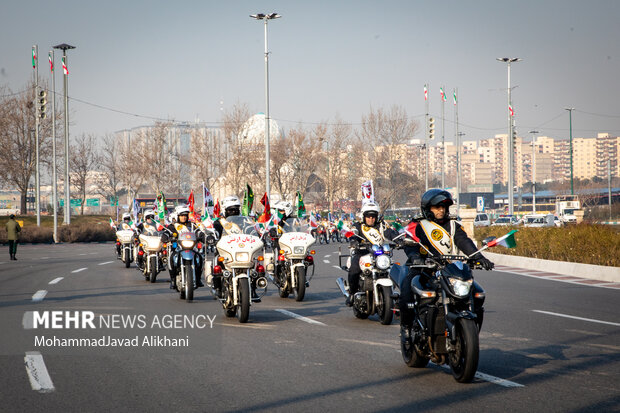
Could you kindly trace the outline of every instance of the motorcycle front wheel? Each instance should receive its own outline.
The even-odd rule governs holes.
[[[193,299],[194,286],[192,276],[193,278],[193,273],[191,264],[184,264],[184,269],[186,278],[185,285],[183,290],[186,302],[191,302]]]
[[[155,283],[156,282],[157,272],[157,257],[155,256],[153,257],[151,257],[150,268],[150,281],[151,283]]]
[[[401,351],[403,359],[406,365],[410,367],[421,368],[425,367],[429,361],[429,357],[424,357],[418,354],[417,350],[412,338],[406,340],[401,336]],[[412,336],[411,332],[410,330],[410,336]]]
[[[475,375],[477,368],[479,356],[479,343],[478,330],[474,321],[475,320],[463,319],[462,318],[457,321],[456,328],[456,338],[455,350],[449,353],[449,363],[455,380],[462,383],[467,383],[472,381]]]
[[[125,267],[128,268],[130,267],[130,262],[131,264],[130,258],[130,254],[126,252],[124,254],[124,259]]]
[[[386,325],[391,324],[393,317],[393,310],[392,312],[393,304],[393,300],[391,297],[391,287],[386,286],[382,286],[379,290],[379,296],[378,298],[379,304],[377,308],[381,324]]]
[[[297,267],[295,271],[296,281],[296,293],[295,300],[299,302],[303,300],[305,295],[306,281],[306,267]]]
[[[250,290],[249,283],[244,277],[239,284],[239,305],[238,318],[240,323],[245,323],[248,321],[250,308]]]

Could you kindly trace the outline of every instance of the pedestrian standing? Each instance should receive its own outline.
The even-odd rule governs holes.
[[[15,219],[15,215],[11,214],[7,223],[6,224],[7,235],[9,248],[10,258],[12,260],[16,260],[16,252],[19,234],[21,232],[21,228],[19,224]]]

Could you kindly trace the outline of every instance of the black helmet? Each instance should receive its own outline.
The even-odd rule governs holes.
[[[435,188],[429,190],[424,193],[421,199],[421,209],[423,216],[427,219],[431,221],[435,221],[435,215],[430,211],[431,206],[444,206],[446,209],[446,213],[444,217],[444,220],[449,217],[449,207],[453,204],[453,200],[451,194],[447,191],[440,189]]]

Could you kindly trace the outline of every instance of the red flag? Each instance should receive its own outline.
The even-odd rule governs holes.
[[[194,199],[193,188],[190,192],[190,194],[188,200],[188,207],[190,211],[190,213],[194,214]]]
[[[217,200],[215,206],[213,210],[213,214],[215,216],[213,217],[220,218],[220,213],[221,209],[220,207],[219,200]]]
[[[270,210],[270,206],[268,196],[266,192],[260,201],[263,206],[264,206],[264,210],[262,214],[258,219],[258,222],[267,222],[269,221],[271,217]]]
[[[50,71],[52,72],[54,71],[53,67],[52,54],[53,53],[49,52],[48,56],[50,67]]]
[[[414,241],[419,242],[420,240],[415,234],[418,223],[416,222],[410,222],[405,229],[406,232]]]

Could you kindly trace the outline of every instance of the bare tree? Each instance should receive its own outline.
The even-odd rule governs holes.
[[[100,159],[98,154],[95,150],[95,138],[91,135],[81,134],[71,146],[70,153],[70,183],[75,186],[82,199],[81,206],[81,215],[84,215],[84,207],[86,202],[87,186],[87,180],[94,169],[99,165]]]
[[[118,199],[121,187],[120,155],[118,149],[121,140],[111,135],[103,137],[103,147],[101,148],[100,159],[98,170],[100,172],[95,179],[96,192],[108,199],[116,201],[117,211],[119,203]]]
[[[10,185],[17,187],[20,192],[21,206],[21,214],[26,214],[26,200],[29,186],[35,172],[36,164],[35,122],[36,108],[34,104],[35,96],[34,84],[30,82],[27,86],[26,91],[22,93],[12,94],[10,89],[5,89],[6,93],[0,101],[0,148],[0,178]],[[51,119],[45,119],[40,122],[39,135],[39,147],[40,163],[43,164],[49,160],[51,149]]]
[[[324,154],[325,164],[325,171],[323,175],[324,179],[326,196],[330,211],[333,211],[336,197],[343,198],[345,195],[345,190],[347,183],[345,177],[348,172],[355,173],[355,168],[352,172],[347,169],[347,154],[351,133],[351,125],[343,123],[341,119],[337,117],[329,129],[325,128],[324,133],[318,140],[322,146],[324,140],[326,144],[326,150]]]
[[[248,179],[248,174],[256,156],[252,156],[252,151],[257,152],[258,148],[248,141],[248,137],[243,134],[245,124],[250,117],[250,111],[247,104],[236,103],[230,110],[224,112],[223,121],[223,138],[226,149],[223,157],[226,164],[225,169],[226,185],[231,188],[234,193],[241,193]]]

